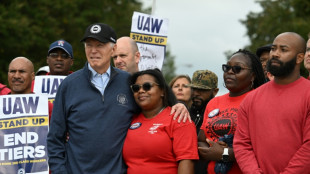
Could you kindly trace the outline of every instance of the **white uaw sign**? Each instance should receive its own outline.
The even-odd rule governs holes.
[[[0,174],[48,174],[49,172],[48,168],[47,145],[46,139],[47,137],[49,123],[48,110],[48,99],[47,95],[37,94],[21,94],[17,95],[6,95],[0,96],[0,169]]]
[[[150,15],[137,12],[134,12],[132,19],[131,33],[130,37],[137,42],[138,48],[140,52],[140,57],[139,68],[140,72],[142,70],[158,68],[161,69],[164,61],[167,41],[168,25],[169,20]]]

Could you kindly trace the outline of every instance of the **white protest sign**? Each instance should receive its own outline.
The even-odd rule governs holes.
[[[47,94],[49,99],[49,101],[53,103],[54,99],[55,99],[57,90],[60,84],[67,76],[48,75],[47,75],[45,76],[37,76],[35,77],[35,81],[33,91],[36,94]]]
[[[49,172],[47,158],[47,146],[46,139],[49,125],[48,116],[49,111],[47,95],[29,94],[22,94],[18,95],[6,95],[0,96],[0,105],[2,106],[0,109],[0,173],[7,173],[48,174]]]
[[[19,95],[8,95],[0,96],[0,119],[7,118],[19,117],[24,116],[35,116],[48,115],[48,102],[47,97],[46,95],[34,94],[21,94]],[[1,129],[1,124],[0,127]]]
[[[139,71],[143,70],[157,68],[161,69],[164,61],[167,41],[168,29],[168,23],[169,23],[168,19],[158,17],[150,15],[137,12],[134,12],[132,19],[131,33],[130,37],[137,42],[138,47],[140,54]]]

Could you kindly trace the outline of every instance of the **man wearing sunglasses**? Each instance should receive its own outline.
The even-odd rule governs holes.
[[[266,68],[267,63],[270,58],[270,52],[272,44],[269,44],[265,45],[261,47],[257,48],[256,53],[256,54],[258,57],[261,63],[263,68],[266,81],[272,80],[273,78],[271,74],[267,70],[267,66]]]
[[[62,75],[66,76],[72,73],[72,71],[70,71],[70,69],[73,64],[73,50],[71,44],[64,40],[57,40],[50,45],[47,56],[47,63],[50,69],[50,72],[46,75]]]
[[[81,41],[84,45],[87,61],[82,69],[75,72],[63,80],[57,91],[50,129],[47,142],[48,144],[49,165],[53,173],[69,173],[80,174],[89,173],[96,174],[109,173],[121,174],[126,173],[126,168],[123,161],[122,154],[123,143],[132,119],[133,115],[139,113],[139,108],[135,101],[129,85],[130,74],[111,66],[111,58],[116,48],[116,34],[113,28],[106,24],[102,23],[96,23],[88,26]],[[186,107],[184,106],[176,112],[176,108],[172,109],[172,113],[181,118],[188,113]],[[66,143],[66,134],[68,131],[70,138]],[[150,89],[150,86],[146,85],[142,88]]]
[[[238,111],[238,125],[233,142],[235,157],[243,173],[297,173],[309,173],[310,169],[310,81],[300,76],[300,66],[303,62],[306,49],[306,45],[305,41],[299,34],[292,32],[286,32],[280,34],[275,38],[271,47],[270,58],[267,64],[267,70],[274,76],[274,80],[268,82],[248,94],[242,102]]]
[[[49,68],[49,72],[44,75],[58,75],[67,76],[73,72],[69,70],[73,64],[73,50],[71,44],[64,40],[58,40],[49,45],[49,49],[47,55],[47,63]],[[32,81],[32,86],[31,88],[33,92],[34,85],[34,81]]]

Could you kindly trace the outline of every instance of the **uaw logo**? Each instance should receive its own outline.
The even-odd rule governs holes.
[[[152,127],[150,127],[148,132],[151,134],[153,134],[157,133],[157,128],[161,126],[162,125],[164,124],[156,124],[154,123]]]
[[[118,104],[124,105],[128,103],[128,101],[125,94],[118,94],[117,97],[117,101],[120,103]]]
[[[91,33],[98,33],[102,30],[101,29],[100,25],[93,25],[90,30]]]
[[[64,46],[64,41],[58,41],[58,45],[60,46]]]
[[[17,174],[25,174],[25,170],[23,168],[19,168],[21,169],[18,169]]]

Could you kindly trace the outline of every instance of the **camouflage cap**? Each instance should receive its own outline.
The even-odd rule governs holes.
[[[217,88],[218,84],[218,78],[216,74],[211,71],[207,70],[196,70],[193,75],[191,84],[187,85],[193,88],[204,89],[212,89]]]

